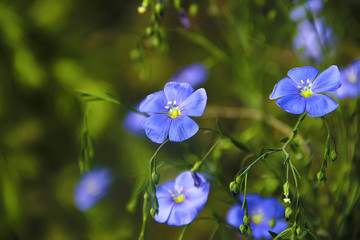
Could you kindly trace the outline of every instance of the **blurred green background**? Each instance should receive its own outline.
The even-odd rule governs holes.
[[[196,119],[200,126],[215,128],[217,118],[221,120],[226,129],[257,152],[267,147],[280,146],[279,140],[289,135],[298,117],[284,111],[268,98],[274,86],[293,67],[311,65],[323,70],[332,65],[345,66],[360,56],[360,1],[326,1],[321,13],[337,37],[336,54],[318,66],[309,60],[301,60],[292,47],[292,39],[296,31],[296,25],[288,16],[294,5],[292,1],[226,0],[182,1],[181,6],[186,10],[196,2],[198,9],[197,15],[190,16],[191,27],[188,31],[182,27],[177,10],[171,1],[166,1],[160,21],[153,22],[151,5],[143,15],[136,12],[142,1],[109,0],[105,1],[5,0],[0,2],[0,216],[0,239],[137,239],[141,228],[142,216],[142,195],[135,194],[148,175],[148,161],[158,146],[146,138],[135,137],[122,128],[122,122],[127,110],[122,106],[103,101],[84,102],[75,91],[83,91],[103,96],[108,93],[130,104],[136,104],[148,94],[162,89],[164,85],[179,68],[195,62],[202,62],[209,67],[209,77],[204,85],[208,95],[208,105],[203,117]],[[306,144],[304,152],[296,153],[294,162],[302,175],[301,187],[304,204],[304,221],[323,239],[356,239],[360,238],[359,219],[359,163],[358,98],[340,101],[340,108],[326,117],[338,143],[339,159],[328,166],[328,184],[316,184],[316,173],[320,169],[327,132],[320,119],[307,117],[300,128],[299,134]],[[111,168],[115,178],[108,195],[87,212],[81,212],[76,209],[73,198],[73,189],[81,175],[78,162],[82,143],[85,114],[87,118],[87,127],[94,151],[90,166],[105,166]],[[241,167],[249,163],[247,154],[236,148],[225,138],[207,159],[210,169],[217,173],[206,208],[200,215],[207,216],[214,212],[223,218],[234,201],[224,189]],[[174,178],[180,171],[191,168],[192,164],[203,156],[216,138],[211,134],[200,131],[195,137],[181,144],[169,143],[159,155],[161,182]],[[266,164],[259,163],[250,174],[248,191],[268,196],[277,196],[281,201],[284,170],[282,157],[276,155],[268,158]],[[166,226],[149,219],[147,235],[149,239],[177,239],[182,228]],[[195,221],[187,230],[183,239],[208,239],[217,223],[212,221]],[[214,239],[238,239],[237,235],[223,224]],[[146,35],[146,27],[157,25],[161,37],[157,46],[154,39]]]

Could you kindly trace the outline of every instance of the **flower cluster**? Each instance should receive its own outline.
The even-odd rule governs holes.
[[[255,194],[247,194],[247,199],[248,213],[252,220],[250,226],[252,230],[252,236],[257,239],[265,238],[270,240],[271,236],[268,231],[270,231],[278,234],[286,229],[288,225],[284,218],[285,216],[285,209],[281,202],[274,198],[264,198],[259,195]],[[244,212],[242,208],[243,195],[239,195],[239,203],[231,207],[228,212],[226,217],[226,221],[231,225],[237,228],[243,224]]]
[[[113,180],[113,176],[108,168],[95,167],[94,169],[83,174],[77,184],[74,190],[74,196],[76,205],[79,210],[84,211],[90,209],[94,205],[108,193],[108,190]]]
[[[198,212],[202,210],[207,202],[210,186],[205,177],[199,173],[191,171],[186,171],[179,174],[175,180],[166,182],[156,188],[156,195],[159,205],[159,212],[154,217],[155,220],[160,223],[165,223],[176,226],[186,225],[193,221],[197,216]]]
[[[319,93],[331,92],[337,90],[341,85],[341,76],[338,67],[333,65],[318,75],[319,70],[313,67],[307,66],[308,67],[295,68],[288,71],[288,76],[280,80],[274,87],[273,91],[270,96],[270,100],[279,99],[275,102],[286,111],[295,114],[301,114],[306,110],[307,114],[314,117],[320,117],[334,111],[339,105],[338,103],[329,97]]]

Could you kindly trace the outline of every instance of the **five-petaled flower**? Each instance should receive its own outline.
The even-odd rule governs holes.
[[[207,101],[207,97],[205,89],[202,88],[195,91],[191,85],[187,83],[170,82],[165,85],[164,90],[156,92],[147,96],[145,100],[140,105],[139,110],[150,115],[143,123],[143,127],[148,138],[152,141],[158,143],[164,142],[169,135],[169,141],[180,142],[190,138],[197,133],[199,127],[195,121],[189,117],[198,117],[202,115],[205,109]]]
[[[278,234],[286,229],[288,225],[284,218],[285,214],[285,209],[281,202],[274,198],[264,198],[259,195],[255,194],[247,194],[247,198],[248,212],[252,220],[250,226],[252,230],[252,235],[255,239],[259,239],[263,238],[267,239],[272,238],[268,231],[274,232]],[[236,204],[230,208],[228,212],[226,217],[226,221],[231,225],[237,228],[243,224],[244,211],[242,208],[243,195],[239,196],[240,203]]]
[[[295,114],[301,114],[306,110],[307,114],[313,117],[320,117],[333,111],[340,105],[330,97],[319,93],[336,91],[341,85],[341,77],[340,72],[337,66],[333,65],[318,75],[319,70],[313,67],[309,66],[299,68],[295,68],[288,71],[288,76],[280,80],[275,86],[270,96],[270,100],[279,99],[275,102],[286,111]]]
[[[155,220],[160,223],[166,223],[169,225],[177,226],[186,225],[192,222],[197,216],[198,212],[202,210],[206,204],[210,187],[210,184],[202,174],[191,171],[186,171],[179,174],[175,180],[166,182],[156,188],[156,195],[159,205],[159,212],[154,217]]]
[[[107,168],[96,167],[96,168],[83,174],[77,184],[74,190],[74,196],[76,205],[79,210],[84,211],[89,209],[107,194],[109,187],[113,181],[113,177],[109,169]]]
[[[349,65],[345,67],[340,70],[342,78],[342,83],[341,87],[334,92],[334,95],[339,99],[350,98],[354,98],[359,96],[360,94],[360,59],[353,62]]]

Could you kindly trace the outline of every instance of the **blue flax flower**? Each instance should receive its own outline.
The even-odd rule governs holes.
[[[113,181],[113,177],[109,169],[107,168],[96,167],[96,168],[83,174],[77,184],[74,190],[74,196],[76,205],[79,210],[84,211],[89,209],[107,194],[109,187]]]
[[[308,12],[314,16],[319,13],[322,9],[324,4],[323,0],[306,0],[298,6],[293,9],[290,13],[290,17],[293,21],[297,21],[306,19],[307,15],[307,11]],[[295,1],[296,3],[299,1]]]
[[[192,85],[195,88],[203,84],[206,79],[208,75],[208,70],[204,64],[200,63],[195,63],[188,66],[181,68],[170,80],[171,82],[188,83]]]
[[[324,59],[324,55],[330,56],[334,54],[334,51],[336,43],[336,38],[333,33],[331,26],[328,26],[323,19],[314,18],[313,24],[308,20],[304,20],[297,25],[297,34],[293,40],[293,45],[296,51],[300,54],[303,59],[307,59],[309,58],[313,60],[317,63],[321,63]]]
[[[259,195],[255,194],[247,194],[247,198],[248,212],[252,220],[250,226],[252,230],[252,236],[256,239],[261,239],[263,238],[268,239],[272,238],[268,231],[274,232],[278,234],[287,229],[288,225],[284,218],[285,216],[285,209],[281,202],[274,198],[264,198]],[[243,195],[239,196],[240,203],[235,205],[230,208],[228,212],[226,217],[226,221],[231,225],[237,228],[243,224],[244,210],[242,209],[242,205]]]
[[[275,102],[286,111],[295,114],[301,114],[306,110],[307,114],[313,117],[320,117],[333,111],[340,105],[330,97],[319,93],[336,91],[341,85],[341,77],[340,72],[337,66],[333,65],[318,75],[319,70],[313,67],[309,66],[299,68],[295,68],[288,71],[288,76],[280,80],[274,87],[273,91],[270,96],[270,100],[279,99]]]
[[[195,91],[191,85],[187,83],[170,82],[165,85],[164,90],[156,92],[147,96],[145,100],[141,103],[139,108],[141,112],[146,113],[151,116],[144,121],[143,126],[146,134],[150,140],[156,143],[162,143],[169,135],[169,140],[175,142],[180,142],[190,138],[197,133],[199,127],[195,121],[189,117],[198,117],[202,115],[205,109],[207,101],[207,97],[205,89],[202,88]]]
[[[360,60],[356,60],[346,67],[340,70],[342,78],[343,81],[341,87],[334,92],[334,95],[339,99],[350,98],[354,98],[359,96],[360,94]]]
[[[159,212],[154,217],[155,220],[160,223],[166,223],[169,225],[177,226],[186,225],[192,222],[197,216],[198,212],[202,210],[207,202],[210,186],[205,177],[198,173],[190,171],[186,171],[179,174],[175,180],[166,182],[156,188],[156,194],[159,204]]]

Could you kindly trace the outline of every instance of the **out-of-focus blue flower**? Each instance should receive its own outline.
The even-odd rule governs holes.
[[[340,105],[331,98],[325,95],[318,93],[333,92],[341,86],[341,77],[340,72],[337,66],[333,65],[318,75],[319,70],[313,67],[309,66],[299,68],[295,68],[288,71],[288,76],[280,80],[274,87],[273,91],[270,96],[270,100],[279,99],[275,102],[286,111],[295,114],[301,114],[306,110],[307,114],[314,117],[320,117],[333,111]]]
[[[108,193],[109,186],[110,186],[113,180],[113,176],[108,168],[97,167],[92,170],[84,173],[81,177],[76,186],[74,190],[74,196],[76,205],[79,210],[84,211],[89,209]]]
[[[181,10],[179,11],[180,19],[180,20],[182,24],[185,29],[189,29],[190,27],[190,21],[186,13],[184,12],[186,11]]]
[[[156,191],[156,195],[159,205],[159,212],[153,217],[157,222],[175,226],[186,225],[193,221],[197,216],[198,212],[203,209],[207,201],[210,187],[210,183],[208,183],[204,176],[199,173],[190,171],[186,171],[179,174],[175,180],[166,182],[159,186]]]
[[[299,6],[294,8],[290,13],[290,17],[293,21],[297,21],[306,19],[307,13],[308,12],[315,16],[317,14],[322,10],[323,6],[324,5],[323,0],[305,0],[305,2]]]
[[[270,239],[272,238],[268,231],[274,232],[278,234],[287,229],[288,225],[284,218],[285,216],[285,209],[281,202],[274,198],[264,198],[259,195],[255,194],[247,194],[247,198],[248,212],[252,220],[250,226],[252,230],[252,236],[256,239],[262,239],[260,238]],[[228,212],[226,217],[226,221],[231,225],[237,228],[243,224],[244,211],[242,209],[243,194],[239,196],[240,203],[235,205],[230,208]]]
[[[360,94],[360,59],[353,62],[349,65],[340,70],[342,78],[342,83],[341,87],[334,92],[335,97],[339,99],[350,98],[354,98],[359,96]]]
[[[143,123],[143,127],[148,138],[155,143],[162,143],[169,135],[169,140],[175,142],[180,142],[190,138],[197,133],[199,127],[195,121],[189,117],[198,117],[202,115],[205,109],[207,101],[207,97],[205,89],[202,88],[195,91],[191,85],[187,83],[170,82],[165,85],[164,90],[156,92],[147,96],[145,100],[140,105],[139,110],[150,115]]]
[[[183,83],[188,83],[192,85],[195,88],[203,84],[206,79],[208,75],[208,70],[206,66],[204,64],[200,63],[195,63],[188,66],[182,68],[176,73],[174,75],[169,81]]]
[[[136,136],[145,136],[145,133],[143,128],[142,125],[144,121],[147,117],[143,115],[133,111],[128,111],[125,117],[122,125],[125,130],[132,134]],[[138,106],[135,107],[138,109]]]
[[[297,25],[297,33],[293,40],[293,45],[295,50],[300,54],[302,58],[306,59],[308,58],[313,59],[317,63],[321,63],[324,58],[324,52],[328,56],[333,55],[336,44],[336,38],[333,33],[332,28],[325,23],[324,19],[320,19],[314,18],[313,25],[309,20],[305,20],[301,22]]]

